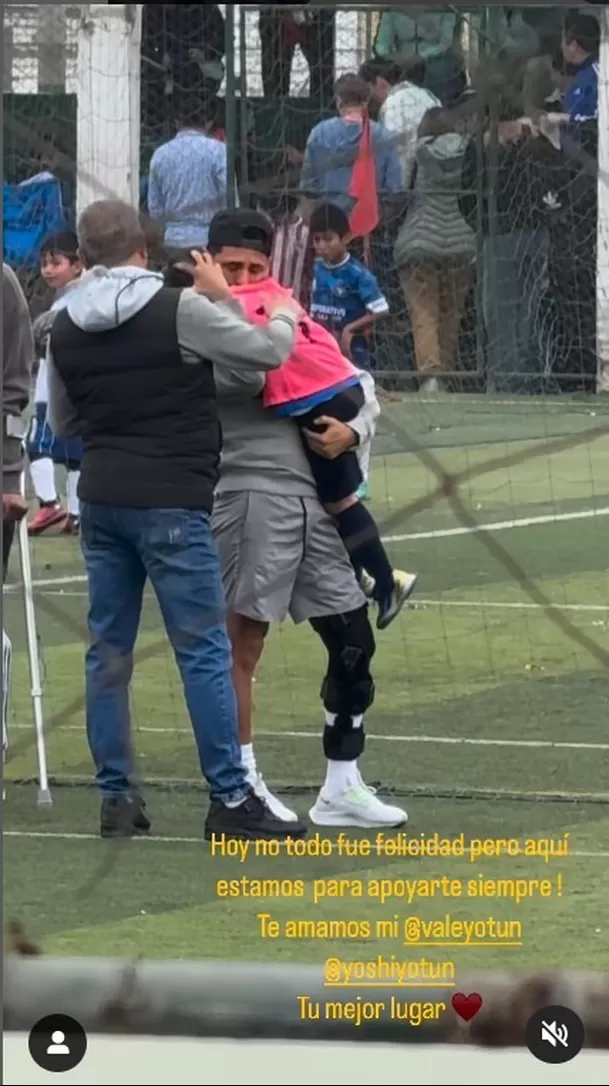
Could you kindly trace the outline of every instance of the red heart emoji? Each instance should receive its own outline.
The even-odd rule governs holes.
[[[471,1021],[481,1009],[483,1001],[481,996],[477,993],[471,993],[468,995],[461,993],[454,993],[451,1002],[455,1013],[466,1022]]]

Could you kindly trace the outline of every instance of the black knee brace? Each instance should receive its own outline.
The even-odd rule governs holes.
[[[338,761],[353,761],[363,753],[365,742],[363,723],[354,727],[354,718],[360,718],[373,703],[375,691],[370,665],[376,646],[366,606],[344,615],[324,617],[312,620],[311,624],[322,640],[328,652],[328,669],[321,688],[321,695],[325,710],[336,718],[333,725],[326,725],[323,738],[324,753],[327,758]]]

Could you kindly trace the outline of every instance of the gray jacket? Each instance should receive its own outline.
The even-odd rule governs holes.
[[[279,311],[265,327],[251,326],[237,301],[214,303],[186,288],[180,296],[177,314],[177,335],[184,363],[195,364],[206,358],[213,362],[223,438],[219,491],[260,490],[285,496],[315,496],[316,489],[296,424],[262,407],[261,394],[264,384],[264,372],[278,367],[288,358],[294,342],[294,317],[291,310]],[[158,275],[141,269],[95,269],[85,275],[68,299],[67,312],[77,325],[93,332],[125,321],[148,302],[164,284]],[[78,436],[78,417],[49,353],[49,422],[56,436]],[[372,437],[379,409],[371,376],[362,373],[361,377],[366,403],[351,425],[363,444]]]
[[[24,467],[23,440],[25,436],[25,421],[22,416],[29,402],[32,369],[34,358],[34,345],[31,323],[26,299],[14,273],[7,265],[3,264],[3,438],[3,493],[21,493],[21,477]]]
[[[398,268],[423,260],[453,258],[469,262],[475,258],[476,247],[474,234],[460,213],[458,201],[460,191],[463,160],[468,139],[456,133],[449,133],[436,137],[424,137],[417,142],[416,174],[411,204],[397,238],[394,250],[394,259]]]

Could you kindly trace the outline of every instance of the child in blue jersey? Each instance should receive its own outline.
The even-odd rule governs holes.
[[[313,278],[310,310],[311,316],[322,324],[335,335],[343,352],[359,369],[372,370],[374,366],[369,343],[370,334],[376,321],[389,313],[389,306],[372,272],[350,255],[347,246],[349,223],[346,214],[335,205],[327,204],[316,208],[311,217],[310,230],[316,257]],[[368,477],[371,450],[369,444],[360,450],[359,457],[363,480],[357,495],[365,501],[369,496]]]
[[[369,336],[377,320],[389,314],[389,306],[372,272],[352,257],[348,250],[349,224],[346,214],[339,208],[329,203],[318,207],[312,212],[309,227],[316,258],[314,268],[311,296],[310,315],[335,335],[343,352],[358,368],[369,370],[374,367],[369,344]]]
[[[370,335],[378,319],[389,314],[389,306],[373,273],[350,254],[348,248],[350,228],[347,216],[341,208],[331,204],[324,204],[315,208],[309,219],[309,235],[313,244],[315,259],[309,310],[311,317],[334,335],[343,353],[358,369],[371,371],[374,367],[370,347]],[[394,591],[387,606],[390,614],[395,613],[411,595],[417,580],[416,574],[394,571]],[[361,483],[355,494],[361,501],[368,497],[368,475],[371,449],[369,442],[357,449]],[[368,538],[361,507],[356,505],[342,512],[342,520],[351,519],[354,535]],[[362,587],[369,597],[378,595],[379,585],[365,568],[360,575]],[[382,569],[388,583],[390,567],[386,555]],[[387,623],[383,614],[378,624],[382,629]],[[384,551],[379,539],[378,560]]]

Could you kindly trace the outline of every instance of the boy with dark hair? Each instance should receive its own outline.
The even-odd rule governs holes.
[[[572,125],[578,125],[598,119],[598,98],[600,31],[597,19],[593,15],[579,14],[566,17],[561,44],[563,57],[574,73],[574,78],[564,97],[562,107]]]
[[[41,246],[41,275],[47,285],[56,292],[57,296],[49,311],[41,315],[34,323],[35,348],[39,362],[34,396],[35,412],[27,439],[27,450],[31,477],[40,508],[28,526],[29,536],[38,536],[51,527],[62,525],[63,533],[74,535],[78,533],[79,513],[77,490],[82,454],[82,444],[79,438],[58,439],[52,432],[47,421],[48,387],[46,354],[51,328],[58,311],[64,307],[66,293],[80,278],[82,271],[76,234],[69,231],[62,231],[46,237]],[[67,473],[67,514],[58,499],[55,474],[55,466],[63,466]]]
[[[339,341],[342,352],[360,368],[368,371],[374,368],[369,348],[369,335],[376,320],[390,312],[388,304],[373,273],[349,254],[348,243],[350,230],[347,215],[337,206],[323,203],[311,213],[309,227],[316,259],[314,264],[310,311],[312,316],[331,331]],[[365,500],[369,497],[369,471],[371,448],[370,443],[359,449],[359,463],[364,478],[357,495]]]
[[[361,368],[368,370],[374,369],[369,346],[369,336],[378,319],[389,313],[389,306],[373,273],[350,254],[348,247],[350,236],[349,220],[342,209],[332,204],[321,204],[310,215],[309,228],[316,259],[314,264],[310,311],[312,317],[331,331],[339,343],[343,354]]]

